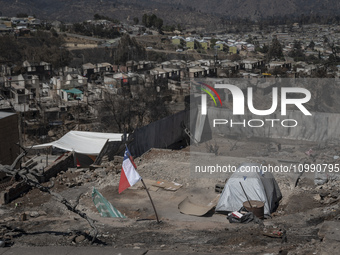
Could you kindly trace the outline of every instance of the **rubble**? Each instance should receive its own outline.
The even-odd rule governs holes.
[[[263,235],[264,228],[245,225],[230,224],[224,215],[218,214],[209,215],[202,218],[181,214],[177,207],[188,195],[192,205],[206,205],[217,196],[215,183],[223,185],[227,178],[219,179],[192,178],[188,170],[189,153],[186,149],[179,151],[160,149],[153,149],[135,160],[139,172],[147,184],[160,180],[170,183],[175,182],[183,185],[175,191],[167,191],[157,187],[149,189],[160,217],[163,223],[156,225],[152,208],[144,191],[133,186],[121,194],[118,194],[118,185],[120,177],[121,162],[122,158],[116,157],[111,161],[103,162],[101,166],[90,168],[71,168],[59,172],[57,176],[49,180],[55,182],[54,190],[60,192],[73,201],[80,193],[79,209],[95,219],[100,233],[98,237],[101,242],[118,247],[138,247],[158,249],[169,249],[187,251],[191,249],[216,253],[220,252],[222,247],[228,246],[231,252],[261,252],[265,248],[276,255],[282,249],[292,254],[318,250],[321,254],[336,248],[338,244],[332,235],[327,235],[329,222],[338,222],[340,210],[338,201],[340,186],[339,180],[330,180],[322,185],[314,185],[314,174],[304,172],[297,187],[294,186],[294,175],[276,173],[275,177],[284,197],[277,211],[271,215],[272,218],[263,220],[267,235]],[[88,245],[85,224],[79,217],[75,217],[51,199],[46,198],[38,191],[32,190],[4,207],[8,209],[2,221],[14,227],[24,226],[25,231],[53,231],[57,229],[66,235],[56,236],[44,234],[51,244],[78,245]],[[108,220],[100,216],[92,201],[91,192],[93,186],[122,213],[126,215],[126,219]],[[232,151],[234,157],[239,156],[241,161],[252,160],[263,163],[263,159],[255,157],[262,144],[258,142],[242,143],[238,141],[238,148]],[[33,236],[17,235],[8,233],[15,243],[29,244],[32,240]],[[282,159],[282,154],[276,149],[265,161],[278,164],[277,158]],[[267,236],[280,229],[286,231],[286,238],[271,238]],[[244,147],[251,156],[247,159],[242,158]],[[26,221],[17,220],[23,212],[28,217]],[[229,148],[220,146],[219,153],[229,152]],[[300,149],[295,145],[289,153],[294,154]],[[281,151],[286,150],[288,146],[281,141]],[[44,244],[43,238],[35,243]],[[204,152],[205,146],[198,147]],[[301,153],[307,149],[301,148]],[[289,154],[283,156],[289,158]]]

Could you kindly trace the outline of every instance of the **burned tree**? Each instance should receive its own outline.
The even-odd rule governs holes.
[[[168,116],[170,114],[165,104],[166,97],[162,97],[156,90],[154,87],[144,87],[137,93],[132,91],[128,88],[123,88],[120,93],[113,93],[109,91],[106,91],[104,100],[103,100],[101,108],[101,119],[108,129],[122,133],[123,132],[132,132],[134,129],[139,128],[152,122]]]

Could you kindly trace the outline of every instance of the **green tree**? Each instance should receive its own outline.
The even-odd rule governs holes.
[[[268,45],[264,44],[262,47],[258,46],[256,47],[256,51],[258,51],[265,54],[268,53],[269,49]]]
[[[154,14],[153,13],[150,17],[149,15],[148,23],[148,27],[155,27],[156,22],[157,18],[158,17]]]
[[[295,63],[296,62],[301,61],[305,61],[306,57],[302,49],[301,42],[296,40],[294,42],[294,47],[293,52],[292,50],[289,54],[290,57],[294,58]]]
[[[136,25],[140,22],[139,21],[138,17],[134,17],[133,20],[135,25]]]
[[[147,27],[149,28],[152,27],[156,28],[160,30],[162,28],[163,24],[163,20],[160,18],[159,18],[154,14],[150,15],[144,14],[142,17],[142,24]]]
[[[163,24],[163,20],[159,18],[156,18],[155,23],[154,21],[154,26],[159,30],[162,28]]]
[[[217,40],[218,39],[212,38],[210,41],[210,48],[213,49],[216,44]]]
[[[253,44],[253,39],[251,35],[248,35],[248,39],[246,41],[247,43],[252,44]]]
[[[148,27],[148,15],[146,14],[145,13],[142,17],[142,24],[146,27]]]
[[[194,42],[194,48],[200,50],[202,49],[202,47],[200,43],[200,41],[199,43],[196,39]]]
[[[301,50],[302,46],[301,47],[301,42],[296,40],[294,40],[294,44],[293,47],[298,50]]]
[[[272,40],[272,43],[270,47],[269,48],[267,55],[268,60],[275,59],[279,60],[283,60],[284,58],[283,54],[282,47],[278,39],[276,39],[276,38]]]
[[[223,51],[225,52],[229,52],[229,46],[225,45],[223,47]]]
[[[131,38],[128,34],[124,34],[121,38],[115,53],[118,64],[126,64],[126,61],[131,60],[136,60],[141,59],[145,57],[145,48],[137,42],[135,38]]]
[[[101,16],[97,13],[95,14],[94,15],[94,20],[100,20],[101,18]]]

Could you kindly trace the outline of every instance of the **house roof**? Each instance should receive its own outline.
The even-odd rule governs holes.
[[[129,77],[125,74],[121,73],[117,73],[113,75],[113,78],[118,79],[124,79]]]
[[[83,94],[83,92],[81,90],[74,88],[67,90],[64,89],[65,92],[75,94]]]
[[[150,69],[150,73],[155,74],[160,74],[167,73],[164,69],[157,67],[155,68],[151,70]]]
[[[102,63],[98,63],[97,66],[99,67],[103,67],[112,66],[110,63],[104,62]]]
[[[5,112],[0,112],[0,119],[2,119],[16,114],[17,113]]]
[[[205,69],[197,66],[195,67],[193,67],[189,68],[189,72],[198,72],[206,70]]]
[[[93,69],[96,67],[91,63],[87,63],[83,65],[83,69]]]
[[[12,83],[11,85],[13,89],[18,90],[25,89],[25,87],[23,86],[21,86],[15,83]]]

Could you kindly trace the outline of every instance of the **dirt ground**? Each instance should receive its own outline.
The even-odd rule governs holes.
[[[140,174],[144,180],[160,180],[173,181],[183,185],[179,190],[172,191],[149,189],[162,223],[157,224],[153,210],[145,190],[141,189],[139,184],[118,195],[119,174],[115,171],[121,167],[110,162],[103,163],[103,167],[94,170],[70,168],[53,179],[55,183],[54,190],[73,202],[78,195],[82,194],[78,208],[94,219],[99,230],[98,240],[93,245],[106,245],[122,248],[126,247],[189,252],[197,251],[218,254],[226,251],[232,254],[328,254],[339,249],[339,239],[326,233],[339,233],[339,228],[322,231],[320,230],[338,226],[340,218],[340,181],[330,180],[326,184],[314,186],[314,173],[304,173],[296,188],[295,184],[298,174],[293,173],[289,174],[279,173],[274,174],[283,195],[279,208],[269,219],[265,219],[262,224],[251,223],[245,224],[230,224],[225,215],[211,212],[202,217],[181,214],[177,205],[187,197],[196,204],[206,204],[218,196],[215,190],[215,184],[224,183],[227,176],[220,178],[196,178],[190,174],[191,152],[205,154],[220,160],[237,164],[243,162],[259,162],[267,164],[286,164],[312,161],[334,163],[338,148],[334,145],[322,145],[296,141],[274,140],[267,142],[257,139],[242,140],[229,137],[215,137],[211,142],[176,151],[159,149],[152,149],[140,157],[135,159]],[[6,205],[0,206],[2,238],[6,240],[7,245],[18,246],[28,246],[65,245],[84,246],[91,245],[88,236],[90,228],[86,221],[68,210],[62,204],[58,203],[48,194],[32,188],[28,193]],[[128,218],[102,218],[93,203],[91,195],[94,186],[110,203]],[[281,230],[286,232],[286,239],[265,236],[264,231]],[[313,158],[304,153],[313,148]],[[210,153],[211,149],[219,147],[216,153]],[[23,221],[24,213],[27,219]]]

